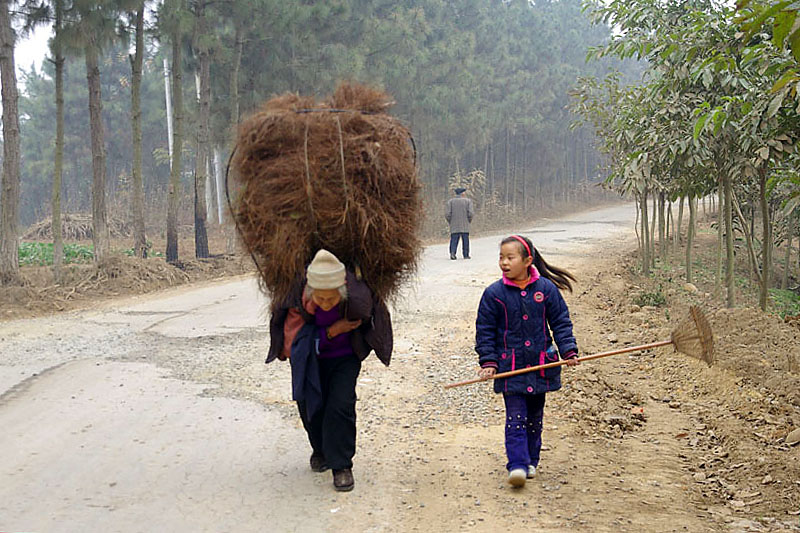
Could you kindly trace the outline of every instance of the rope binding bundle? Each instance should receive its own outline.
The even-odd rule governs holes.
[[[258,268],[263,289],[276,301],[281,301],[303,275],[307,264],[319,249],[326,248],[351,270],[362,272],[364,280],[381,300],[391,299],[402,283],[413,276],[422,249],[418,234],[423,214],[416,164],[416,149],[409,128],[386,111],[395,103],[385,92],[356,84],[344,83],[325,101],[289,93],[274,97],[240,125],[235,150],[230,162],[231,175],[237,187],[232,203],[233,218],[243,243],[252,256]]]

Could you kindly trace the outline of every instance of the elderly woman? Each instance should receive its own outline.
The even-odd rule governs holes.
[[[301,418],[312,448],[310,466],[315,473],[332,469],[334,488],[338,491],[349,491],[353,489],[352,459],[355,453],[356,437],[356,384],[363,359],[373,350],[384,364],[389,365],[393,342],[390,316],[385,304],[379,301],[368,287],[342,264],[332,253],[323,249],[318,251],[306,270],[306,279],[281,305],[273,305],[270,326],[271,345],[266,362],[289,358],[292,366],[293,398],[297,403]]]

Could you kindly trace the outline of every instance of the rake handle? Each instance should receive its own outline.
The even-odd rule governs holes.
[[[568,364],[568,359],[555,362],[516,370],[493,375],[489,378],[477,378],[461,382],[453,383],[443,386],[448,389],[479,382],[508,377],[535,371],[551,368]],[[582,362],[614,355],[653,348],[672,344],[673,340],[666,340],[643,345],[634,346],[611,351],[603,352],[578,358],[577,361]]]

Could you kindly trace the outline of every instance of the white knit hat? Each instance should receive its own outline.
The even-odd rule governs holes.
[[[332,253],[324,249],[320,249],[316,254],[312,261],[307,268],[307,285],[313,289],[337,289],[345,284],[345,267]]]

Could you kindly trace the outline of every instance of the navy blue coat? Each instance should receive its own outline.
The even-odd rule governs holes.
[[[313,324],[305,324],[300,330],[292,343],[291,352],[292,399],[305,404],[307,420],[311,419],[318,410],[322,407],[323,401],[322,387],[317,358],[318,352],[317,348],[318,344],[317,327]]]
[[[553,282],[546,278],[540,277],[536,269],[532,268],[531,282],[523,289],[504,279],[500,279],[485,289],[479,305],[476,323],[476,349],[481,367],[495,366],[499,373],[557,361],[560,353],[566,358],[575,357],[578,351],[567,306],[560,292]],[[536,394],[558,390],[561,386],[561,367],[547,369],[494,380],[495,393]],[[554,339],[558,350],[553,345]]]

